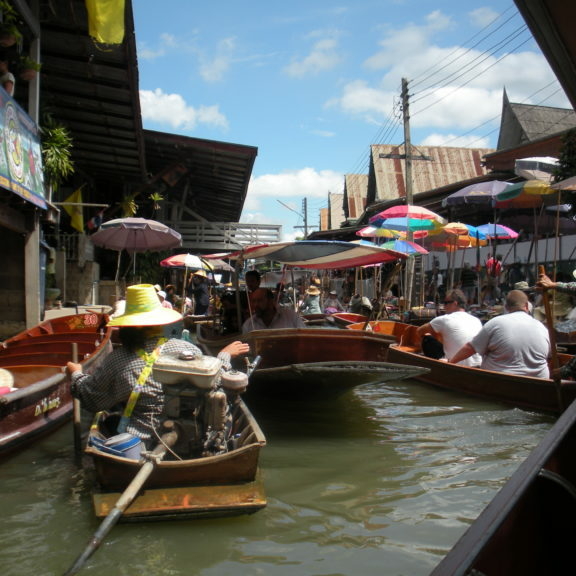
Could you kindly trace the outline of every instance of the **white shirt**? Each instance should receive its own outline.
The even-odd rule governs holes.
[[[482,329],[482,323],[478,318],[462,310],[434,318],[429,322],[434,331],[441,334],[445,355],[448,359],[452,358],[461,347],[471,341],[474,336]],[[475,354],[457,364],[463,365],[479,367],[482,361],[480,354]]]

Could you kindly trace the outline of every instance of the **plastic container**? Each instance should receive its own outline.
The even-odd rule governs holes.
[[[155,379],[163,385],[188,384],[201,388],[207,389],[211,387],[221,368],[222,363],[218,358],[209,356],[191,357],[175,354],[177,355],[161,355],[155,363],[153,367],[153,375]]]
[[[106,439],[102,439],[92,436],[90,438],[90,444],[99,450],[116,456],[135,460],[139,460],[141,455],[141,450],[142,444],[139,438],[129,433],[122,433]]]

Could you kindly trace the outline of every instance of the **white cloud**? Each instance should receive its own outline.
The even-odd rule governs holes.
[[[410,25],[398,30],[386,30],[376,53],[365,60],[365,67],[375,72],[381,72],[381,76],[372,80],[352,80],[342,85],[339,95],[327,102],[327,106],[338,108],[349,115],[363,119],[367,123],[386,124],[399,100],[402,77],[412,79],[409,84],[411,125],[422,129],[429,127],[456,131],[478,127],[501,115],[503,88],[507,90],[512,101],[552,106],[570,107],[562,91],[553,97],[558,84],[544,57],[540,53],[528,51],[512,53],[505,57],[490,55],[481,50],[468,50],[453,46],[441,47],[433,43],[434,36],[452,27],[452,21],[437,11],[428,16],[424,25]],[[474,16],[479,20],[497,16],[486,11],[478,11]],[[530,33],[526,32],[517,42],[528,39]],[[541,91],[546,85],[552,85],[547,90]]]
[[[474,10],[469,13],[470,20],[474,26],[482,28],[487,26],[498,18],[499,14],[498,12],[489,7],[481,7]]]
[[[182,96],[178,94],[167,94],[158,88],[153,91],[147,90],[140,90],[140,100],[143,120],[166,125],[174,129],[178,128],[191,130],[196,128],[199,124],[203,124],[225,129],[229,126],[226,116],[221,113],[217,105],[195,107],[188,105]]]
[[[418,143],[418,145],[425,146],[446,146],[453,147],[476,148],[491,148],[490,142],[488,137],[476,135],[468,135],[462,136],[455,134],[448,134],[430,133],[428,136]]]
[[[295,198],[327,198],[328,191],[336,193],[343,191],[344,181],[344,174],[330,170],[317,170],[307,167],[299,170],[289,171],[273,174],[267,174],[256,177],[252,177],[249,184],[245,207],[250,210],[258,210],[261,200],[267,198],[278,199]]]
[[[340,58],[337,52],[338,43],[336,38],[333,34],[332,36],[320,39],[313,45],[309,54],[300,60],[294,59],[289,65],[284,68],[285,73],[292,77],[301,78],[309,76],[317,75],[323,71],[332,69],[338,65]]]
[[[212,83],[221,81],[224,75],[228,70],[232,62],[236,49],[236,39],[231,37],[222,40],[217,44],[216,53],[211,59],[204,56],[200,56],[200,73],[203,79],[207,82]]]

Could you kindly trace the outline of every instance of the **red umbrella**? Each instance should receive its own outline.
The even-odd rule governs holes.
[[[205,270],[211,270],[211,267],[203,262],[199,256],[185,253],[183,254],[177,254],[169,257],[161,261],[160,266],[168,268],[178,268],[196,270],[204,269]]]
[[[424,207],[412,205],[399,205],[387,209],[370,218],[368,223],[378,225],[384,220],[392,218],[401,218],[416,219],[431,220],[442,224],[446,222],[441,216],[430,210]]]

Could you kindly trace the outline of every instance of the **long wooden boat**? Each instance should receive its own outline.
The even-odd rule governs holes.
[[[196,416],[193,420],[176,419],[182,438],[166,458],[157,463],[143,490],[122,516],[122,521],[137,521],[173,518],[187,518],[225,516],[253,513],[266,506],[266,499],[259,471],[259,453],[266,443],[265,436],[244,402],[236,393],[228,393],[227,401],[230,407],[231,425],[226,434],[226,449],[223,453],[206,454],[206,439],[209,432],[208,425],[211,421],[205,390],[189,394],[180,400],[190,415],[194,409]],[[101,412],[92,427],[85,452],[93,459],[98,487],[93,496],[94,509],[98,517],[106,517],[146,460],[126,457],[122,454],[112,454],[102,450],[103,439],[110,437],[110,433],[105,431],[111,416]]]
[[[573,532],[570,528],[576,514],[576,463],[574,456],[576,449],[576,403],[572,403],[561,416],[539,444],[511,477],[456,544],[432,572],[430,576],[463,576],[480,575],[503,576],[515,575],[570,574],[574,565],[573,548]]]
[[[420,353],[420,340],[416,333],[417,327],[411,326],[404,331],[400,342],[389,347],[388,360],[395,363],[428,368],[428,372],[415,376],[415,379],[428,384],[472,395],[480,398],[507,403],[525,409],[556,413],[562,412],[576,397],[576,382],[563,380],[558,387],[552,380],[522,376],[457,365],[426,357]],[[562,364],[569,358],[565,355],[559,355]]]
[[[346,326],[346,329],[355,330],[361,330],[370,331],[382,335],[386,335],[394,337],[395,341],[399,342],[406,328],[410,326],[410,324],[389,320],[376,320],[371,321],[352,323]]]
[[[330,315],[337,325],[343,327],[353,323],[359,323],[368,321],[370,317],[360,314],[353,313],[347,312],[338,312]]]
[[[46,321],[3,342],[0,346],[0,368],[9,386],[4,386],[0,398],[0,455],[4,455],[32,441],[49,433],[72,417],[73,402],[64,368],[67,362],[73,359],[73,344],[76,345],[79,360],[85,372],[90,373],[112,349],[111,330],[106,328],[107,316],[97,313],[88,313],[67,316]]]
[[[366,331],[325,328],[304,328],[300,329],[280,329],[258,330],[234,337],[250,344],[251,354],[261,357],[260,364],[251,376],[249,394],[264,393],[275,395],[303,392],[308,394],[329,392],[336,393],[367,382],[379,382],[409,378],[421,371],[411,371],[405,366],[403,370],[387,361],[388,346],[398,340],[394,334],[379,334]],[[198,327],[197,341],[207,354],[216,355],[224,344],[217,339],[211,339],[202,327]]]

